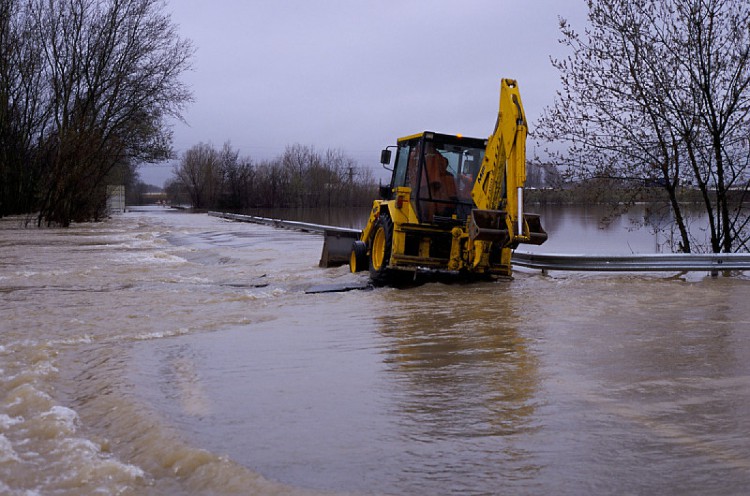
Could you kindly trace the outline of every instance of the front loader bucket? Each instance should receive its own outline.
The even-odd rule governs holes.
[[[352,229],[340,228],[326,228],[324,231],[324,241],[322,253],[319,266],[324,268],[341,266],[349,262],[353,242],[360,238],[360,232]]]
[[[549,238],[542,226],[539,214],[526,213],[528,214],[524,214],[524,220],[528,227],[530,240],[523,243],[526,244],[541,245]]]

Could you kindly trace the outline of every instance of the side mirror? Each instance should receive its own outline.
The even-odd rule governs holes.
[[[391,160],[391,150],[387,149],[381,150],[381,154],[380,163],[385,166],[389,165]]]

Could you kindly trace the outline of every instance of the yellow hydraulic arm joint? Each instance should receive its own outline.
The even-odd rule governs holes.
[[[523,204],[523,189],[526,178],[526,158],[525,147],[527,131],[527,123],[517,82],[511,79],[502,79],[501,84],[499,111],[494,131],[488,140],[484,160],[472,191],[472,198],[478,210],[504,210],[507,214],[510,241],[528,241],[524,235]]]

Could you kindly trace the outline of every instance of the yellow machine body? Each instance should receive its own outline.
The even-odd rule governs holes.
[[[388,187],[381,188],[382,198],[374,201],[367,223],[358,240],[354,241],[349,259],[352,272],[369,270],[373,282],[386,284],[399,274],[424,270],[450,271],[468,275],[507,276],[511,275],[511,251],[520,243],[542,244],[547,238],[537,215],[523,213],[523,190],[526,178],[525,148],[527,125],[517,84],[514,80],[502,79],[499,111],[494,131],[488,139],[473,138],[429,132],[423,132],[398,139],[391,181]],[[384,150],[381,161],[390,164],[390,150]]]

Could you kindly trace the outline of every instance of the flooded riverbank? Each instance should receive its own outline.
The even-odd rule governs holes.
[[[305,294],[305,289],[322,283],[359,281],[362,275],[316,267],[323,240],[318,236],[158,209],[135,210],[106,224],[83,224],[67,230],[26,230],[7,219],[0,220],[0,312],[0,492],[11,494],[374,494],[742,494],[750,482],[750,335],[745,303],[750,295],[747,276],[596,274],[516,272],[514,281],[465,285],[430,284],[406,290],[384,288],[346,293]]]

